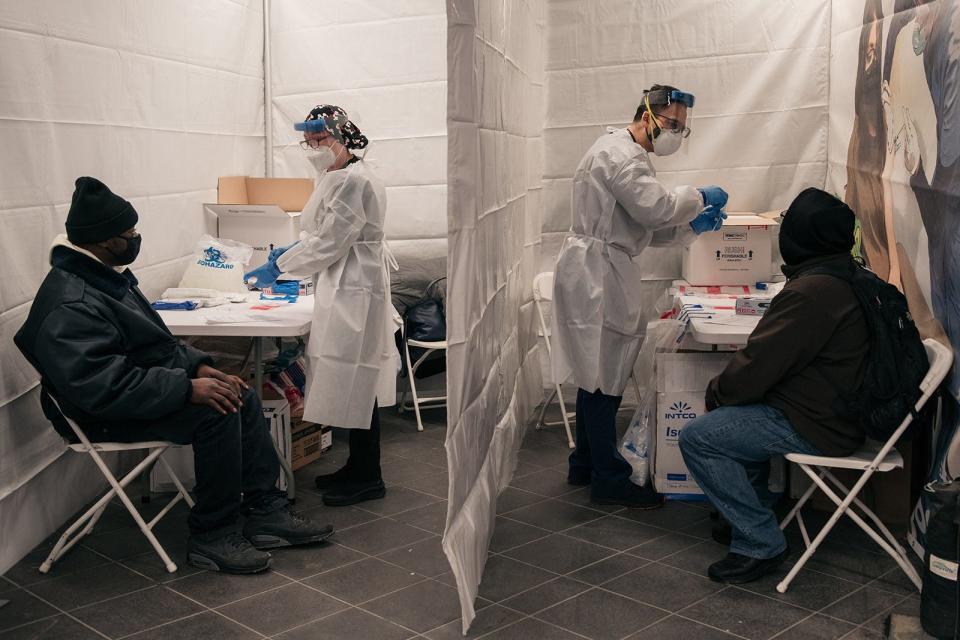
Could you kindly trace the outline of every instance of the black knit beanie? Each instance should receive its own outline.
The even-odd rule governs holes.
[[[137,225],[138,214],[130,203],[122,197],[116,195],[104,184],[95,178],[83,176],[76,180],[75,189],[65,225],[68,238],[73,244],[90,244],[104,241],[117,236]]]
[[[780,230],[779,243],[781,254],[787,265],[795,265],[817,257],[850,253],[854,243],[855,216],[853,211],[843,202],[832,195],[817,188],[808,188],[799,194],[790,205],[783,219]]]

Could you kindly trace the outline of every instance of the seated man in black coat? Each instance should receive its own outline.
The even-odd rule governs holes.
[[[188,562],[198,567],[234,573],[254,573],[269,568],[270,556],[264,549],[321,541],[332,535],[332,527],[315,524],[293,511],[285,495],[274,487],[279,475],[279,464],[258,396],[239,378],[216,370],[209,356],[180,342],[172,335],[137,287],[136,277],[125,266],[136,259],[142,237],[134,230],[139,217],[131,204],[94,178],[79,177],[66,222],[67,235],[58,237],[51,252],[51,269],[36,295],[28,319],[14,338],[18,347],[41,375],[43,409],[60,434],[70,438],[74,435],[48,397],[53,396],[65,414],[77,422],[91,440],[129,442],[160,440],[193,445],[196,475],[196,504],[189,516]],[[237,517],[243,512],[247,517],[241,533]]]

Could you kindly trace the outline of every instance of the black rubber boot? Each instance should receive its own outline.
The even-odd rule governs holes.
[[[305,517],[293,509],[289,504],[280,509],[264,514],[254,513],[248,516],[243,532],[244,537],[257,549],[268,549],[322,542],[331,536],[334,531],[332,525],[320,525]]]
[[[338,485],[323,494],[323,501],[325,505],[333,507],[347,506],[371,500],[382,499],[385,495],[386,489],[382,480],[362,482],[352,482]]]
[[[592,475],[590,471],[582,471],[584,470],[570,468],[568,469],[567,484],[574,486],[589,486],[591,483],[591,479]]]
[[[316,476],[315,481],[316,488],[321,491],[326,491],[331,489],[340,484],[350,482],[353,478],[353,474],[348,464],[332,473],[326,474]]]
[[[723,559],[711,565],[708,569],[708,576],[712,581],[730,584],[743,584],[757,580],[768,574],[775,572],[789,556],[791,550],[787,548],[775,557],[767,559],[756,559],[731,552]]]
[[[187,560],[189,564],[202,569],[234,574],[252,574],[267,570],[271,563],[271,554],[257,550],[246,538],[237,531],[231,531],[227,533],[201,534],[191,535],[188,542]]]

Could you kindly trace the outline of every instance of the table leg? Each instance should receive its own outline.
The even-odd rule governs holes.
[[[263,338],[259,337],[254,337],[254,382],[257,394],[262,398],[263,386]],[[290,463],[283,454],[277,442],[271,438],[278,458],[287,479],[287,493],[288,499],[295,500],[295,480],[293,471]]]

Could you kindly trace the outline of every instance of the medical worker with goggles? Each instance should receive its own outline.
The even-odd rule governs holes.
[[[576,447],[569,459],[568,483],[591,488],[591,499],[594,503],[649,509],[662,506],[662,497],[648,484],[642,488],[630,482],[631,468],[618,451],[616,416],[644,338],[648,312],[642,306],[642,272],[635,260],[647,246],[687,245],[700,233],[717,230],[722,226],[728,194],[717,186],[665,188],[657,179],[650,155],[665,156],[676,152],[690,132],[687,126],[688,110],[694,106],[694,96],[670,86],[653,85],[645,94],[631,125],[599,137],[580,162],[573,180],[571,232],[560,251],[555,272],[552,341],[553,378],[559,382],[572,381],[578,388],[576,407]]]
[[[314,315],[307,350],[308,359],[304,419],[316,423],[350,429],[348,462],[334,473],[315,478],[327,506],[343,506],[384,497],[385,491],[380,464],[380,426],[377,408],[394,404],[399,357],[395,346],[389,270],[397,266],[384,239],[386,199],[383,183],[352,151],[367,148],[368,141],[341,107],[320,104],[295,129],[304,133],[301,144],[316,172],[316,188],[302,210],[300,241],[271,251],[267,263],[245,275],[247,282],[261,288],[272,285],[282,273],[289,278],[312,276],[315,282]]]

